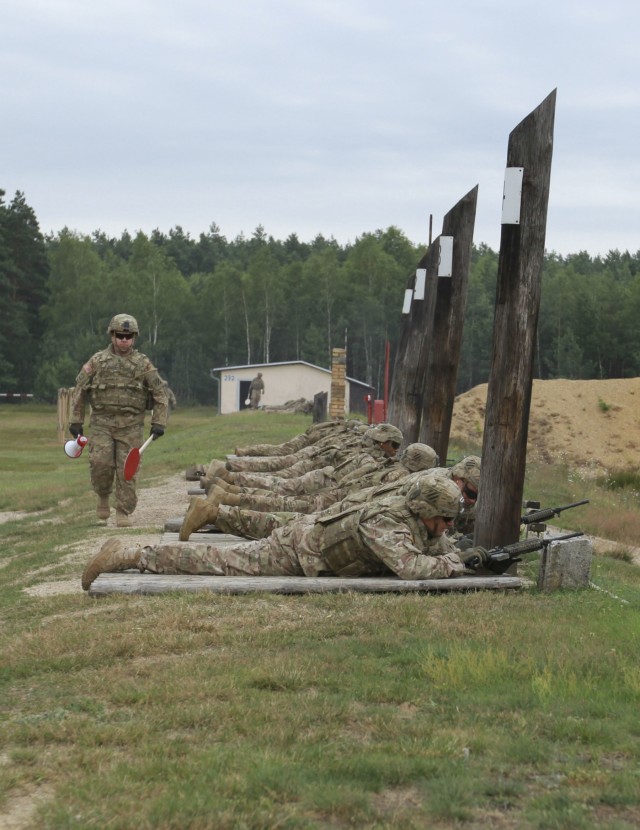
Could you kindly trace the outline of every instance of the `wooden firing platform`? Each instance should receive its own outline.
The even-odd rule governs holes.
[[[517,577],[502,576],[488,577],[461,577],[453,579],[427,580],[403,580],[394,578],[282,577],[251,577],[172,575],[142,574],[134,570],[117,573],[105,573],[97,577],[90,587],[88,593],[90,597],[99,597],[114,593],[135,594],[157,594],[171,592],[208,592],[220,594],[247,594],[254,593],[295,594],[359,592],[370,593],[425,593],[517,589],[522,587],[522,580]]]

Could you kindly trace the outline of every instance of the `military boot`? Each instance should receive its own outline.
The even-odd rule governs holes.
[[[244,492],[244,488],[242,486],[231,484],[224,480],[219,478],[213,478],[207,488],[206,492],[210,492],[214,487],[223,490],[227,492],[236,493],[240,493]]]
[[[98,495],[98,502],[96,511],[97,515],[100,520],[107,520],[110,515],[109,495]]]
[[[129,514],[120,509],[116,509],[116,523],[117,527],[133,527],[133,522]]]
[[[84,569],[81,580],[83,590],[88,590],[93,581],[102,573],[117,572],[138,567],[142,551],[141,546],[127,545],[121,539],[111,538],[101,548],[99,552],[92,557]]]
[[[208,524],[214,523],[218,512],[218,506],[201,497],[197,496],[192,499],[180,529],[179,536],[180,541],[187,541],[193,532]]]
[[[228,494],[227,490],[224,489],[217,486],[213,486],[209,491],[206,496],[206,501],[210,504],[218,505],[226,502],[226,498]]]
[[[232,484],[228,481],[216,475],[203,481],[205,492],[207,493],[215,486],[233,492],[240,492],[241,488],[237,485]]]
[[[202,478],[202,483],[205,489],[206,490],[210,482],[215,478],[219,478],[229,482],[233,481],[231,473],[226,469],[225,462],[218,460],[213,460],[208,467],[206,475]]]
[[[224,497],[220,503],[225,505],[238,507],[241,506],[241,496],[237,494],[226,492]]]

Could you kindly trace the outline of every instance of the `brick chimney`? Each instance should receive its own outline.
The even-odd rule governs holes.
[[[346,393],[346,349],[334,348],[332,351],[332,370],[330,412],[330,419],[345,418]]]

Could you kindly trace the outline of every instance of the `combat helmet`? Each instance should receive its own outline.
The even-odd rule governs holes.
[[[470,484],[478,491],[480,486],[481,459],[477,456],[467,456],[455,465],[450,468],[451,476],[465,480]]]
[[[422,519],[428,519],[441,516],[447,519],[454,519],[458,514],[461,507],[460,489],[451,479],[433,472],[427,472],[421,476],[410,486],[406,495],[405,504],[410,511]]]
[[[402,443],[403,435],[400,429],[388,423],[381,423],[368,428],[365,434],[365,437],[374,441],[381,443],[388,441],[396,442],[398,446]]]
[[[433,448],[428,445],[421,443],[411,443],[401,454],[399,460],[406,469],[412,472],[431,469],[437,465],[439,460],[438,456]]]
[[[135,318],[131,315],[122,313],[116,315],[111,319],[107,331],[108,334],[117,333],[132,333],[138,336],[139,332],[138,324]]]

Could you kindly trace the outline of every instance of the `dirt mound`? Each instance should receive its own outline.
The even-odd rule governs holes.
[[[593,468],[594,474],[638,468],[640,460],[640,378],[605,380],[535,380],[533,385],[528,438],[527,460]],[[457,397],[454,404],[451,437],[452,443],[482,445],[487,393],[487,384],[482,384]]]

